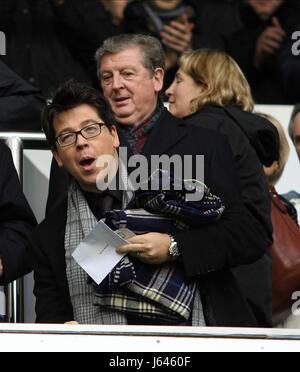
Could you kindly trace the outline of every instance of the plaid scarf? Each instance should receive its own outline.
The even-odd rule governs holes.
[[[164,214],[151,213],[141,208],[138,209],[115,210],[108,212],[104,216],[105,222],[111,229],[116,230],[123,228],[127,228],[132,231],[138,232],[138,234],[143,234],[152,231],[164,233],[172,233],[175,229],[179,229],[184,230],[190,228],[183,221],[173,218]]]
[[[97,224],[97,220],[90,209],[87,202],[75,181],[69,186],[68,197],[68,203],[66,229],[65,233],[66,271],[71,301],[73,307],[74,319],[81,324],[127,324],[127,320],[125,315],[115,310],[102,308],[98,306],[93,306],[94,292],[94,288],[90,283],[88,275],[77,263],[73,258],[72,254],[76,248],[84,238]]]
[[[177,262],[169,262],[159,265],[151,265],[142,263],[138,260],[132,257],[126,256],[107,278],[105,281],[95,288],[95,303],[107,309],[114,309],[126,314],[130,314],[140,318],[153,319],[169,324],[179,324],[189,320],[191,316],[196,288],[196,282],[193,280],[188,281],[185,274],[181,263]]]
[[[162,169],[158,169],[151,174],[150,177],[143,182],[139,190],[134,194],[132,199],[127,208],[144,208],[148,213],[161,214],[174,220],[175,226],[182,229],[192,227],[199,227],[206,223],[212,222],[220,218],[224,211],[225,207],[222,199],[212,194],[207,186],[198,180],[184,180],[175,176],[168,171]],[[197,201],[191,201],[192,197],[197,196]]]
[[[195,281],[188,280],[185,274],[181,262],[169,262],[159,265],[147,265],[132,257],[126,256],[100,285],[95,287],[96,298],[94,303],[113,309],[145,318],[156,319],[171,323],[178,323],[186,321],[191,317],[196,288]],[[168,191],[158,192],[137,192],[135,202],[145,201],[145,205],[152,213],[143,209],[108,212],[105,216],[105,222],[114,230],[125,227],[139,234],[151,231],[167,233],[179,229],[187,229],[190,222],[194,226],[201,226],[205,222],[214,221],[220,217],[225,208],[221,199],[212,195],[206,187],[202,200],[198,203],[185,201],[185,193]]]
[[[152,130],[156,124],[164,108],[163,103],[158,103],[157,107],[150,117],[136,127],[133,128],[119,124],[119,126],[124,134],[131,147],[134,154],[137,154],[141,152]]]

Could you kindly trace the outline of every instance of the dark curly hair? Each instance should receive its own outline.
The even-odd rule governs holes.
[[[60,114],[66,111],[73,109],[82,104],[86,104],[94,108],[109,129],[114,125],[116,125],[116,120],[109,103],[103,95],[97,90],[73,79],[66,82],[59,87],[54,96],[52,101],[49,102],[44,109],[42,115],[42,126],[50,148],[56,147],[56,136],[53,125],[55,118]]]

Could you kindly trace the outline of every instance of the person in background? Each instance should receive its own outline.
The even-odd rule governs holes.
[[[300,160],[300,104],[296,104],[298,105],[295,105],[291,116],[288,130],[289,132],[290,137],[294,145],[298,155],[298,156]]]
[[[282,176],[284,169],[289,157],[290,152],[290,148],[283,128],[279,121],[273,117],[269,115],[263,113],[259,113],[259,115],[265,118],[271,122],[276,128],[279,134],[280,144],[280,155],[279,159],[275,161],[268,167],[264,166],[264,172],[267,179],[269,188],[273,187],[274,188]],[[297,212],[293,205],[285,198],[281,195],[278,195],[283,203],[287,208],[288,212],[295,222],[298,225],[297,216]]]
[[[68,30],[62,22],[56,16],[53,6],[62,0],[2,0],[0,3],[0,30],[5,33],[7,49],[6,55],[1,56],[1,60],[10,68],[22,78],[30,84],[39,89],[46,98],[50,98],[52,93],[55,91],[58,85],[72,77],[87,83],[91,83],[91,79],[88,72],[75,55],[71,51],[66,40],[69,36]]]
[[[231,32],[236,29],[236,6],[235,2],[226,2],[218,0],[154,0],[144,1],[136,0],[132,1],[128,0],[102,0],[106,7],[111,13],[117,24],[127,33],[137,33],[151,35],[157,37],[163,44],[166,54],[166,73],[165,80],[167,86],[171,83],[177,68],[178,57],[185,51],[192,48],[208,47],[215,48],[224,47],[223,42],[222,35]]]
[[[15,169],[10,151],[4,143],[0,143],[0,165],[1,169],[0,186],[0,208],[1,212],[0,227],[0,285],[7,284],[29,272],[31,269],[28,258],[27,245],[27,239],[35,226],[36,222],[35,218],[23,194],[17,174]],[[43,105],[43,100],[40,92],[18,76],[0,60],[0,130],[13,132],[20,131],[41,131],[40,116]],[[5,321],[5,295],[0,287],[0,322]]]
[[[168,73],[174,73],[173,70],[177,65],[178,58],[182,52],[192,48],[193,40],[193,35],[197,33],[194,22],[196,18],[196,8],[189,3],[183,0],[155,0],[147,2],[134,1],[129,3],[124,13],[123,24],[126,32],[137,33],[150,34],[159,38],[164,46],[166,55],[166,82],[169,78]]]
[[[293,143],[299,159],[300,161],[300,104],[296,104],[291,115],[290,121],[288,129],[289,135]],[[285,199],[289,201],[296,209],[298,214],[298,224],[300,224],[300,189],[296,189],[298,190],[294,190],[290,191],[284,195]]]
[[[288,86],[287,81],[281,79],[290,79],[294,75],[296,79],[299,74],[299,63],[299,57],[292,56],[291,39],[293,32],[297,30],[297,24],[299,24],[299,18],[300,4],[299,0],[244,0],[240,2],[239,16],[240,18],[240,28],[224,37],[225,49],[238,63],[249,81],[253,92],[254,97],[257,103],[281,104],[290,104],[299,101],[299,90]],[[290,56],[293,57],[293,66],[286,61]],[[298,62],[294,64],[294,60],[298,60]],[[292,66],[292,70],[288,69]]]
[[[280,209],[276,208],[273,209],[277,211],[280,210],[282,214],[282,218],[295,223],[295,230],[294,232],[290,226],[284,234],[290,233],[295,239],[297,228],[299,228],[297,215],[297,211],[293,204],[286,198],[286,195],[281,195],[277,193],[276,186],[283,174],[285,166],[288,160],[290,152],[290,148],[283,127],[277,119],[269,115],[262,113],[258,113],[263,117],[267,118],[278,130],[280,141],[280,156],[278,160],[273,162],[271,166],[263,168],[267,179],[270,195],[274,206],[281,202]],[[290,309],[282,314],[281,300],[282,292],[281,286],[277,289],[276,287],[273,290],[273,319],[274,327],[279,328],[300,328],[299,317],[294,315]],[[282,242],[282,238],[280,232],[281,228],[286,229],[286,225],[283,221],[276,218],[276,213],[272,209],[272,214],[274,213],[274,238],[277,252],[279,249],[283,250],[286,246],[281,245],[287,242]],[[273,285],[276,286],[281,279],[276,272],[273,276]],[[280,253],[275,254],[284,257],[282,265],[284,265],[292,258],[286,257]],[[276,237],[278,237],[278,241],[276,241]]]
[[[269,237],[269,243],[265,247],[265,256],[257,263],[239,268],[234,270],[235,275],[255,314],[260,325],[265,326],[271,326],[272,311],[271,306],[271,261],[267,253],[268,246],[272,241],[272,226],[270,216],[270,204],[267,187],[261,163],[269,165],[278,157],[278,134],[271,124],[266,120],[252,113],[254,104],[249,85],[239,67],[231,57],[222,51],[201,49],[184,53],[179,62],[179,68],[174,81],[165,93],[169,99],[169,109],[172,114],[183,119],[187,124],[220,132],[225,134],[230,144],[234,156],[235,166],[240,182],[240,188],[244,205],[265,230]],[[270,137],[272,142],[267,142]]]
[[[219,0],[151,0],[147,1],[115,0],[57,0],[47,0],[51,4],[57,25],[62,30],[61,39],[68,48],[73,58],[80,62],[91,78],[95,87],[97,86],[96,81],[95,67],[93,61],[93,57],[96,50],[106,38],[126,32],[150,34],[154,35],[162,41],[167,52],[167,80],[172,81],[175,72],[178,56],[184,51],[190,48],[209,47],[219,48],[223,46],[222,35],[231,32],[236,29],[236,2]],[[78,78],[77,74],[72,75]]]
[[[94,87],[98,86],[96,70],[94,60],[94,56],[97,49],[108,37],[122,33],[124,31],[120,24],[119,19],[125,6],[126,6],[129,0],[51,0],[56,19],[64,30],[64,40],[72,53],[80,62],[88,72],[92,80]]]
[[[298,23],[293,25],[293,28],[284,45],[278,56],[278,73],[284,94],[290,104],[297,104],[300,100],[299,86],[300,84],[300,47],[299,40],[300,22],[298,18]],[[299,0],[294,1],[294,6],[296,6],[295,14],[299,14],[300,10],[300,4]],[[294,38],[296,34],[297,38]]]
[[[124,17],[124,13],[127,6],[132,0],[101,0],[101,2],[106,11],[110,13],[112,18],[113,23],[117,26],[120,26],[123,21]]]
[[[1,169],[0,186],[0,209],[1,213],[0,224],[0,285],[5,285],[30,272],[31,267],[28,249],[28,240],[33,230],[36,225],[36,221],[32,211],[23,194],[16,170],[14,166],[11,153],[8,147],[4,144],[0,142],[0,165]]]
[[[44,105],[44,101],[40,92],[18,76],[1,61],[0,62],[0,113],[1,111],[0,120],[0,130],[5,131],[41,131],[40,115]]]

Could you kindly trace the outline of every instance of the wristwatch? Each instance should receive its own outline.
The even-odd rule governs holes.
[[[169,235],[170,239],[171,239],[171,243],[169,249],[169,253],[173,260],[174,260],[178,257],[180,256],[180,252],[178,246],[178,245],[173,236],[171,235]]]

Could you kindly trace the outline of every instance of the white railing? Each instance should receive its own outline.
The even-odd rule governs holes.
[[[0,140],[4,140],[11,150],[14,163],[21,185],[23,181],[23,149],[28,146],[41,149],[46,148],[46,139],[44,133],[12,132],[0,132]],[[23,279],[19,279],[5,287],[6,307],[6,322],[11,323],[20,323],[24,322],[24,300]]]
[[[231,328],[168,327],[114,326],[95,325],[91,326],[83,325],[48,325],[26,324],[0,324],[0,337],[1,351],[6,352],[71,352],[140,353],[139,357],[144,359],[144,366],[153,369],[154,359],[150,352],[155,353],[161,359],[161,353],[176,353],[188,363],[186,367],[199,367],[199,360],[194,359],[193,352],[243,352],[247,351],[258,352],[300,352],[300,335],[299,330],[285,330],[275,329]],[[109,356],[107,360],[104,355],[101,360],[104,370],[109,369],[109,362],[113,356]],[[120,358],[132,358],[132,356],[122,354]],[[159,367],[160,360],[156,360],[156,367]],[[190,361],[183,358],[191,356]]]

